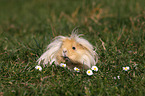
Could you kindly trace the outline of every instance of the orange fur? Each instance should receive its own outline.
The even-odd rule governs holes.
[[[82,38],[78,35],[74,33],[72,33],[70,37],[59,36],[55,38],[53,42],[51,42],[48,46],[48,50],[43,54],[42,55],[37,61],[38,61],[38,64],[40,64],[42,60],[44,65],[45,64],[49,63],[52,64],[53,61],[56,65],[59,65],[61,63],[66,63],[68,68],[70,68],[71,69],[75,67],[87,69],[96,64],[98,59],[96,52],[95,52],[93,47],[87,40]]]

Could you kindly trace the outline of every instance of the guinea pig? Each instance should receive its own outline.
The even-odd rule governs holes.
[[[65,63],[68,68],[73,69],[75,67],[77,67],[81,69],[87,69],[92,67],[90,66],[96,65],[97,61],[98,61],[98,57],[96,52],[94,51],[94,47],[85,39],[79,36],[82,36],[72,32],[71,36],[69,37],[62,36],[58,36],[48,45],[47,50],[47,51],[43,53],[39,59],[37,60],[38,64],[43,63],[43,65],[50,64],[50,65],[54,62],[55,65],[60,65],[60,63]]]

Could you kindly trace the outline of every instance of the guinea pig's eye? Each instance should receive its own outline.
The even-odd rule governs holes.
[[[73,47],[71,48],[74,50],[77,48]]]

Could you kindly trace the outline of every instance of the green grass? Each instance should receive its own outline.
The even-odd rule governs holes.
[[[0,95],[3,96],[26,96],[30,95],[34,96],[49,95],[55,96],[59,95],[76,96],[80,95],[93,96],[143,96],[145,93],[145,5],[145,0],[64,0],[66,1],[58,0],[0,0]],[[34,68],[37,64],[36,61],[41,55],[45,51],[46,47],[51,41],[55,36],[61,35],[68,36],[75,27],[78,27],[79,34],[84,34],[84,38],[93,44],[97,48],[96,52],[97,52],[99,56],[99,62],[95,65],[99,68],[99,72],[95,72],[93,76],[88,76],[85,72],[75,73],[77,72],[72,72],[67,69],[54,66],[47,66],[42,68],[44,69],[40,72]],[[121,68],[126,66],[130,66],[130,70],[126,72]],[[113,78],[120,75],[120,79],[115,79]],[[104,42],[104,46],[103,48],[102,42]],[[135,64],[139,64],[135,67],[134,66]]]

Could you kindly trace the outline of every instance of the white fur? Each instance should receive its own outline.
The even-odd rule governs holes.
[[[48,64],[50,62],[51,65],[54,61],[56,65],[57,63],[57,61],[55,55],[56,53],[60,48],[62,44],[62,40],[66,37],[63,36],[59,36],[55,38],[54,41],[47,46],[47,51],[41,55],[41,57],[37,60],[38,64],[42,63],[40,62],[43,61],[43,65]]]
[[[38,64],[42,63],[41,62],[42,61],[44,62],[42,62],[44,65],[50,63],[50,65],[54,62],[57,66],[58,64],[57,60],[55,56],[56,56],[56,54],[61,47],[64,39],[68,38],[69,39],[73,39],[77,42],[79,43],[86,48],[87,48],[88,52],[84,54],[81,58],[81,62],[89,67],[90,67],[96,64],[98,60],[96,52],[92,49],[94,49],[93,47],[86,39],[79,37],[81,35],[77,35],[74,33],[72,33],[70,37],[59,36],[55,38],[53,42],[52,42],[48,45],[47,50],[45,53],[43,53],[41,57],[37,60]]]

